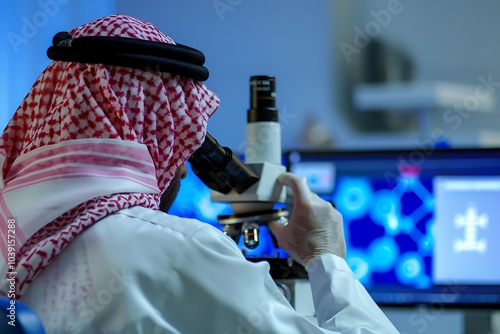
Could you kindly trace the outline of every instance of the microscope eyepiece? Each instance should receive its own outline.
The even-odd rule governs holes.
[[[226,194],[233,190],[239,193],[243,192],[260,179],[236,154],[235,156],[229,148],[220,146],[216,139],[207,133],[204,141],[201,147],[199,147],[189,159],[193,172],[210,188],[221,193]]]
[[[250,108],[247,113],[246,142],[245,158],[247,163],[269,163],[277,165],[281,165],[281,127],[278,117],[278,110],[276,106],[275,77],[260,75],[250,77]]]
[[[271,76],[252,76],[250,79],[250,108],[248,111],[248,116],[247,123],[260,122],[278,122],[278,111],[275,106],[276,106],[275,77]]]

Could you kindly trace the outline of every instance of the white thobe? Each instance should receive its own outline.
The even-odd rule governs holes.
[[[310,261],[307,267],[318,324],[312,322],[294,310],[279,290],[269,274],[268,262],[253,263],[246,260],[235,243],[215,227],[197,220],[181,218],[141,207],[133,207],[104,218],[79,235],[34,279],[22,300],[39,314],[48,333],[148,333],[218,333],[222,334],[277,333],[281,334],[306,333],[372,333],[389,334],[398,332],[355,277],[343,258],[327,253]]]

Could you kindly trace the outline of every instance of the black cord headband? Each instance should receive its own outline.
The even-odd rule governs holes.
[[[75,62],[122,66],[160,71],[188,77],[198,81],[205,81],[209,76],[208,69],[203,66],[205,58],[203,53],[193,48],[180,44],[171,44],[121,37],[97,36],[88,36],[76,38],[71,38],[67,32],[60,32],[54,36],[52,44],[47,51],[47,55],[50,59]]]

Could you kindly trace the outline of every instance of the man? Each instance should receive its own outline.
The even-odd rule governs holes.
[[[16,263],[10,263],[5,251],[6,239],[2,245],[3,257],[0,274],[16,271],[16,297],[34,309],[50,333],[393,333],[397,332],[354,276],[345,262],[345,245],[341,215],[328,203],[323,201],[308,189],[303,179],[287,173],[278,180],[293,190],[295,202],[289,226],[270,225],[280,245],[309,270],[319,327],[293,310],[269,276],[268,264],[247,262],[235,243],[216,228],[198,221],[171,216],[161,211],[168,209],[184,170],[183,164],[203,142],[208,119],[218,107],[219,98],[200,82],[169,73],[110,65],[54,61],[40,76],[6,128],[0,141],[2,230],[5,237],[9,221],[16,220]],[[118,36],[172,44],[172,40],[151,24],[123,15],[116,15],[93,21],[69,32],[71,38],[86,36]],[[1,289],[5,295],[9,287],[3,280]]]

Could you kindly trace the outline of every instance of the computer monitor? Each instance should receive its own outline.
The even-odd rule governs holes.
[[[440,150],[329,151],[325,152],[293,151],[286,153],[286,165],[290,171],[305,177],[311,189],[325,199],[332,202],[343,215],[347,245],[347,262],[374,299],[380,305],[405,305],[430,304],[463,307],[475,307],[496,308],[500,307],[500,149],[447,149]]]
[[[500,149],[451,149],[443,150],[319,151],[292,151],[284,153],[284,162],[289,170],[307,178],[310,188],[326,200],[333,202],[343,215],[347,245],[347,262],[378,304],[383,305],[403,305],[430,304],[451,306],[496,308],[500,307],[500,196]],[[232,213],[229,204],[211,202],[210,191],[190,169],[188,162],[188,176],[182,181],[178,196],[168,213],[184,217],[198,219],[222,229],[217,218]],[[247,249],[242,240],[237,243],[247,258],[252,261],[266,259],[270,264],[275,278],[304,277],[304,271],[294,265],[290,270],[288,254],[279,248],[265,226],[260,228],[261,242],[255,249]]]

